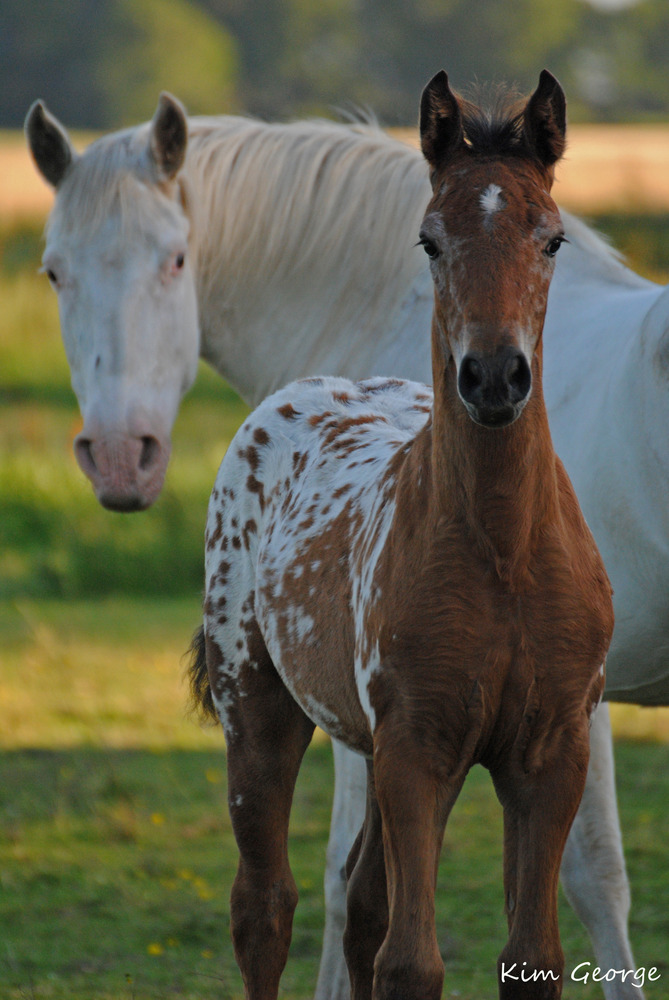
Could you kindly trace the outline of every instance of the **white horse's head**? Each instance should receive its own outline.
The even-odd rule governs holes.
[[[152,123],[98,140],[78,156],[63,128],[39,101],[32,106],[26,120],[26,134],[37,167],[57,193],[48,225],[43,267],[58,295],[61,329],[75,390],[84,422],[74,446],[79,465],[91,481],[102,506],[127,512],[146,508],[159,496],[169,458],[171,429],[182,397],[195,378],[200,345],[195,286],[189,251],[189,220],[185,183],[180,176],[187,146],[187,121],[182,107],[173,97],[162,94]]]

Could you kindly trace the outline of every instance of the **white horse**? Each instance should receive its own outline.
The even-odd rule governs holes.
[[[429,380],[430,360],[423,335],[433,304],[431,280],[416,236],[430,187],[421,155],[373,128],[314,123],[270,125],[238,118],[186,119],[178,102],[163,94],[152,122],[102,139],[77,156],[63,127],[37,102],[28,114],[27,134],[38,167],[57,192],[47,231],[44,268],[58,291],[62,333],[85,425],[74,447],[103,504],[123,510],[147,507],[160,491],[169,453],[169,434],[181,397],[192,382],[199,352],[252,404],[295,377],[318,373],[355,377],[395,374],[421,381]],[[629,272],[603,242],[578,221],[563,212],[567,240],[558,258],[545,328],[546,392],[554,441],[572,479],[614,584],[617,625],[607,667],[608,696],[644,704],[669,704],[668,550],[669,414],[669,292]],[[634,968],[627,932],[629,897],[617,815],[608,711],[597,712],[591,735],[591,760],[586,791],[565,851],[561,875],[567,896],[588,929],[600,968]],[[344,915],[343,865],[364,813],[365,763],[335,743],[336,786],[326,874],[326,931],[317,994],[319,1000],[341,1000],[348,989],[341,944]],[[607,1000],[638,998],[641,990],[618,978],[603,985]]]

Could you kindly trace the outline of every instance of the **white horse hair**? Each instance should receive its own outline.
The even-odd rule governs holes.
[[[160,491],[169,453],[169,434],[181,397],[194,378],[199,352],[252,404],[296,377],[317,374],[359,378],[390,374],[425,382],[431,374],[425,331],[434,299],[423,250],[414,248],[430,185],[421,155],[371,126],[345,126],[322,122],[270,125],[240,118],[186,119],[178,102],[163,94],[152,122],[100,140],[79,157],[62,127],[38,101],[27,116],[27,133],[38,167],[58,193],[47,232],[44,266],[59,292],[61,326],[84,423],[76,454],[102,502],[126,510],[148,506]],[[575,218],[562,213],[568,242],[558,256],[544,333],[545,391],[556,449],[565,463],[614,584],[617,625],[607,667],[608,697],[644,704],[669,704],[669,505],[666,500],[669,471],[669,291],[632,273],[605,242]],[[617,816],[608,708],[603,704],[594,717],[587,788],[566,848],[561,875],[567,896],[588,928],[600,968],[634,968],[627,932],[629,896]],[[364,763],[335,743],[336,788],[326,876],[327,923],[317,997],[342,1000],[348,988],[341,947],[344,893],[341,869],[364,812]],[[602,984],[607,1000],[628,1000],[642,991],[618,980]]]

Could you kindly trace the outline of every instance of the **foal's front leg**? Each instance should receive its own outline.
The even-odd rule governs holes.
[[[588,762],[588,724],[584,713],[583,721],[571,733],[562,735],[560,746],[551,753],[552,762],[529,774],[524,761],[515,759],[490,768],[498,795],[504,808],[504,870],[505,904],[510,936],[498,962],[499,994],[501,1000],[555,1000],[562,995],[564,962],[558,928],[557,895],[560,865],[566,839],[583,792]]]
[[[231,931],[236,958],[242,974],[247,1000],[277,1000],[280,977],[286,963],[292,930],[292,919],[297,900],[297,889],[289,866],[287,845],[289,819],[295,783],[301,762],[315,728],[284,686],[267,655],[248,670],[244,687],[236,699],[231,695],[225,724],[228,770],[228,796],[231,819],[240,854],[239,864],[231,895]]]
[[[396,728],[390,723],[388,746],[382,734],[376,743],[374,769],[377,796],[383,827],[383,840],[388,892],[388,932],[375,960],[373,1000],[439,1000],[442,992],[444,968],[437,943],[435,921],[435,888],[440,851],[447,818],[461,788],[471,761],[463,757],[436,772],[417,740],[415,744],[397,742]]]

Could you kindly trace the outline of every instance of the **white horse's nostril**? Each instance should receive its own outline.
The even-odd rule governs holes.
[[[81,469],[89,478],[97,473],[97,466],[94,459],[90,439],[81,437],[77,437],[74,444],[74,450],[77,461]]]
[[[142,448],[139,463],[140,470],[147,471],[151,469],[156,463],[160,456],[160,445],[157,439],[151,436],[144,436],[142,439]]]
[[[75,440],[74,451],[79,467],[91,482],[100,503],[107,508],[119,511],[132,511],[145,509],[153,503],[161,489],[170,452],[169,441],[162,441],[157,435],[115,434],[107,432],[89,436],[81,435]]]

